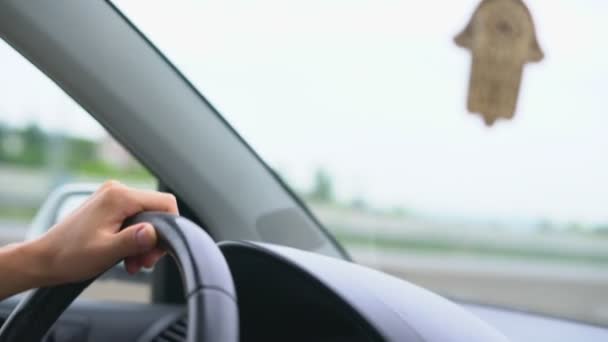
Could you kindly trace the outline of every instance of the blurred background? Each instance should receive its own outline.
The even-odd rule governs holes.
[[[464,29],[480,1],[311,0],[304,2],[262,0],[258,1],[143,2],[123,0],[114,3],[135,23],[210,101],[278,174],[293,188],[356,261],[380,269],[453,298],[608,325],[608,134],[607,62],[608,3],[600,0],[528,0],[539,43],[546,56],[539,64],[526,64],[514,119],[487,127],[481,118],[466,111],[471,53],[454,45],[453,38]],[[49,192],[63,184],[75,182],[100,183],[110,177],[140,188],[155,188],[156,180],[91,117],[50,80],[4,42],[0,44],[0,244],[23,240],[30,222]],[[147,285],[107,281],[90,291],[90,296],[118,300],[148,300]],[[127,286],[130,292],[116,291],[114,286]]]

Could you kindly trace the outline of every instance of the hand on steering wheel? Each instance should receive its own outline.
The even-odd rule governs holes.
[[[180,270],[186,296],[188,313],[188,328],[187,341],[214,341],[237,342],[239,329],[236,295],[231,274],[225,259],[216,244],[203,229],[185,218],[165,213],[153,212],[143,212],[124,223],[126,227],[146,222],[154,226],[160,246],[174,258]],[[39,341],[69,305],[95,278],[85,281],[36,289],[25,296],[9,317],[0,330],[0,342],[11,341]]]

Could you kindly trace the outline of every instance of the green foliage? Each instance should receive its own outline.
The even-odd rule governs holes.
[[[399,217],[403,217],[412,216],[414,215],[413,211],[410,210],[402,207],[397,206],[390,209],[389,209],[387,213],[392,216]]]
[[[0,124],[0,163],[31,168],[41,168],[46,167],[53,163],[60,166],[64,172],[93,177],[139,180],[148,180],[153,178],[143,167],[136,164],[127,168],[118,168],[99,159],[97,151],[98,143],[87,139],[59,134],[52,134],[44,131],[35,125],[30,125],[24,128],[13,128]],[[19,153],[11,153],[2,146],[9,137],[21,141]]]
[[[25,207],[6,207],[2,206],[4,207],[0,207],[0,219],[5,220],[14,220],[19,221],[30,222],[33,218],[37,211],[37,208]]]
[[[320,169],[315,172],[314,183],[312,189],[309,195],[310,199],[315,201],[322,202],[332,202],[334,199],[334,194],[333,183],[331,177],[324,169]]]
[[[94,142],[85,139],[79,138],[68,138],[67,141],[67,146],[68,152],[66,158],[66,164],[69,169],[73,169],[78,170],[83,164],[90,163],[94,163],[96,160],[96,146]]]
[[[369,205],[368,204],[364,199],[360,197],[355,197],[350,203],[349,207],[355,210],[362,211],[368,210],[369,209]]]
[[[73,171],[80,175],[104,178],[111,178],[125,180],[147,180],[152,179],[152,175],[144,168],[140,166],[136,166],[126,169],[119,169],[111,165],[98,160],[93,160],[79,164]]]
[[[593,231],[597,234],[603,236],[608,237],[608,224],[604,224],[602,225],[596,226]]]
[[[6,163],[18,166],[32,167],[36,168],[45,166],[56,155],[53,155],[54,149],[60,149],[66,160],[61,160],[67,168],[73,168],[83,162],[95,159],[95,142],[80,138],[69,137],[64,135],[52,135],[45,132],[36,125],[33,124],[21,129],[11,128],[4,126],[0,126],[0,144],[4,144],[8,138],[17,139],[20,143],[21,147],[17,154],[11,153],[5,147],[0,145],[0,162]]]
[[[29,125],[23,129],[15,130],[3,126],[0,132],[0,143],[3,143],[8,137],[12,135],[21,140],[23,147],[22,151],[18,154],[15,155],[8,152],[4,147],[0,149],[0,162],[31,167],[40,167],[44,165],[46,161],[45,156],[45,152],[48,141],[48,137],[37,125]]]
[[[521,247],[501,247],[480,243],[456,243],[446,240],[427,238],[415,239],[411,238],[376,235],[372,239],[368,236],[350,232],[342,227],[329,227],[336,238],[347,247],[355,247],[359,246],[368,247],[372,244],[375,249],[386,251],[392,251],[400,253],[409,253],[413,252],[435,254],[442,254],[448,257],[452,255],[467,255],[479,257],[496,257],[512,259],[533,260],[542,260],[563,263],[572,263],[595,264],[604,266],[608,265],[608,257],[600,254],[586,253],[569,253],[565,251],[550,251],[538,249]]]

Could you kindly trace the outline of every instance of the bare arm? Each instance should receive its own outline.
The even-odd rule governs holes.
[[[6,246],[0,249],[0,300],[11,295],[28,289],[36,286],[36,284],[41,284],[45,283],[44,276],[45,270],[42,264],[43,260],[38,249],[34,243],[21,243]]]
[[[36,240],[15,244],[0,248],[0,300],[27,289],[89,279],[106,270],[119,261],[124,259],[128,271],[133,274],[143,267],[151,267],[165,253],[156,247],[157,238],[153,227],[146,223],[133,225],[120,231],[120,227],[125,219],[139,212],[149,210],[178,214],[176,200],[172,195],[153,191],[144,191],[129,188],[119,183],[111,181],[106,183],[79,208],[72,214],[49,230],[46,234]]]

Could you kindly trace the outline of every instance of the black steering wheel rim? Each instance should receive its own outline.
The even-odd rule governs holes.
[[[205,341],[216,341],[237,342],[239,329],[238,314],[234,284],[228,265],[217,245],[202,228],[185,218],[161,212],[143,212],[125,221],[125,227],[140,222],[150,222],[155,228],[161,245],[176,262],[179,268],[184,288],[188,311],[188,329],[186,342]],[[11,341],[39,341],[49,330],[63,312],[96,278],[81,282],[36,289],[27,294],[13,311],[0,330],[0,342]]]

